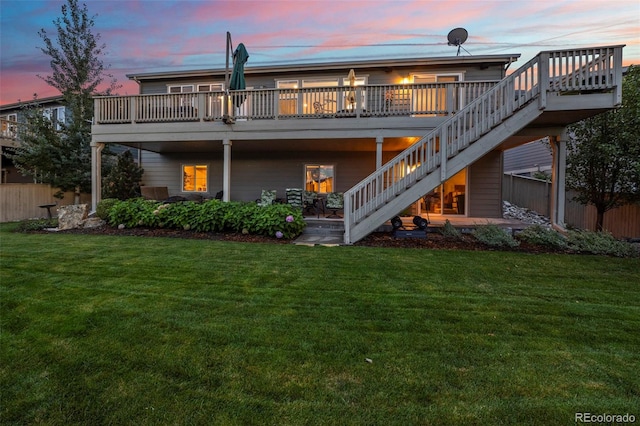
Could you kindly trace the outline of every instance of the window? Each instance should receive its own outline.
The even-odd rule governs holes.
[[[168,93],[190,93],[194,91],[194,86],[192,85],[177,85],[175,86],[168,86]]]
[[[179,96],[172,99],[170,106],[177,107],[190,107],[194,108],[197,107],[197,102],[195,98],[196,94],[194,94],[194,85],[177,85],[175,86],[168,86],[168,90],[170,94],[175,94],[184,93],[189,95]]]
[[[182,190],[185,192],[207,192],[208,178],[208,165],[182,165]]]
[[[462,105],[461,92],[453,91],[448,90],[446,83],[458,82],[463,80],[463,75],[459,73],[453,74],[436,74],[414,75],[414,84],[428,83],[433,85],[433,88],[427,89],[415,89],[413,95],[413,111],[428,111],[433,113],[421,115],[428,116],[442,115],[450,111],[456,111],[460,109]],[[451,96],[450,100],[447,96]]]
[[[311,191],[319,193],[325,193],[334,192],[335,185],[334,172],[334,165],[305,165],[305,188],[307,191]]]
[[[197,91],[201,93],[215,92],[217,93],[213,94],[205,95],[207,112],[206,113],[206,117],[221,117],[223,113],[223,105],[224,101],[223,92],[224,84],[220,83],[214,83],[208,84],[197,84]]]
[[[197,87],[197,91],[200,92],[222,92],[224,84],[220,83],[215,83],[211,84],[198,84]]]
[[[329,88],[338,87],[338,79],[316,79],[312,80],[302,80],[302,88],[317,88],[318,90],[304,92],[303,102],[305,114],[322,113],[335,113],[337,110],[337,91],[334,89],[322,90],[322,88]]]
[[[281,90],[279,96],[279,114],[284,115],[292,115],[297,114],[297,98],[298,80],[285,80],[281,81],[277,81],[277,89],[290,89],[288,90]]]
[[[2,120],[2,137],[11,138],[11,139],[16,138],[17,134],[17,125],[15,124],[17,121],[17,114],[8,114],[8,115],[0,117]]]
[[[465,214],[466,186],[466,170],[463,170],[437,187],[423,198],[427,212],[438,214]]]
[[[43,116],[51,121],[54,125],[56,130],[62,130],[62,124],[65,123],[65,107],[59,107],[46,108],[43,112]]]

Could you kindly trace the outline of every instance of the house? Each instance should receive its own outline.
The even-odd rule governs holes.
[[[22,175],[7,155],[13,149],[19,144],[18,135],[18,131],[19,127],[24,120],[24,108],[36,105],[43,110],[43,115],[51,120],[59,130],[61,125],[66,119],[66,108],[63,104],[63,98],[61,95],[52,97],[37,99],[30,101],[19,102],[0,106],[0,123],[1,127],[0,144],[0,168],[2,172],[0,183],[26,183],[34,181],[34,177]]]
[[[501,182],[504,150],[548,136],[553,149],[554,223],[563,226],[564,192],[565,126],[621,104],[622,45],[543,52],[517,69],[510,69],[518,58],[516,54],[377,60],[271,66],[245,66],[246,89],[228,91],[229,69],[129,74],[140,86],[140,95],[95,97],[95,116],[92,128],[93,209],[99,201],[101,151],[109,144],[119,144],[139,149],[144,185],[167,187],[170,195],[198,194],[212,198],[219,191],[223,191],[223,200],[256,200],[264,188],[274,190],[283,198],[287,188],[303,188],[325,194],[333,192],[344,193],[344,243],[355,243],[406,208],[418,213],[426,209],[430,214],[485,218],[502,217]]]

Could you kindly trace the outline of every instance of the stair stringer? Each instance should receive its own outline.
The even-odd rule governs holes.
[[[365,237],[401,211],[438,186],[497,147],[508,138],[514,135],[542,114],[544,110],[540,108],[538,102],[532,102],[513,114],[467,147],[448,159],[444,166],[444,174],[442,170],[442,164],[424,177],[398,194],[391,200],[350,228],[350,235],[345,234],[345,244],[352,244]]]

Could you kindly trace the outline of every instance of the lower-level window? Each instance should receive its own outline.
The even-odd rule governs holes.
[[[186,192],[207,192],[207,175],[208,165],[182,165],[182,190]]]
[[[334,192],[335,185],[334,174],[334,165],[315,165],[307,164],[305,167],[305,188],[307,191],[311,191],[319,193],[327,193]]]
[[[425,205],[426,211],[430,213],[441,214],[466,214],[465,206],[466,190],[466,170],[462,170],[451,178],[423,197]]]

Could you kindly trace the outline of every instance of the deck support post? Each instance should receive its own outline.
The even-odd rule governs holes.
[[[92,200],[91,211],[93,212],[97,210],[97,206],[101,199],[101,189],[102,185],[101,178],[101,153],[105,146],[104,143],[91,142],[91,169],[92,191]]]
[[[230,191],[231,169],[231,149],[232,143],[230,139],[224,139],[222,143],[224,152],[223,155],[223,196],[222,200],[225,202],[230,202]]]
[[[377,170],[382,167],[383,153],[383,149],[384,137],[382,136],[377,136],[376,139],[376,170]]]
[[[564,220],[565,216],[566,190],[566,146],[568,137],[566,128],[560,136],[550,138],[553,152],[552,180],[551,191],[551,225],[564,230],[565,226]]]

